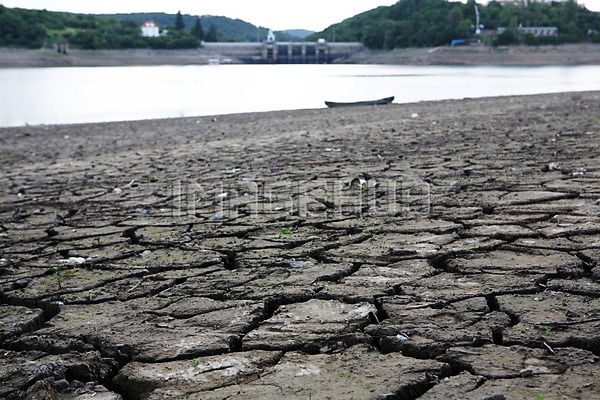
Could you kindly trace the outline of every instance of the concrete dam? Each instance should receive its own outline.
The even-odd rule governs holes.
[[[221,63],[225,59],[233,60],[244,63],[303,64],[324,64],[348,57],[365,49],[363,44],[358,42],[346,42],[330,43],[321,39],[316,42],[265,42],[247,43],[233,42],[203,43],[203,47],[216,59],[221,58]]]

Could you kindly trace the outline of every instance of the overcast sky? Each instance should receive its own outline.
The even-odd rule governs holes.
[[[394,4],[398,0],[232,0],[98,0],[0,0],[0,3],[7,7],[18,7],[32,9],[45,9],[53,11],[63,11],[79,13],[110,13],[155,12],[175,13],[180,10],[183,14],[200,15],[220,15],[232,18],[238,18],[250,23],[270,28],[274,30],[295,29],[299,28],[320,31],[333,24],[360,13],[382,5],[388,6]],[[600,0],[579,0],[579,3],[586,4],[587,8],[594,11],[600,11]]]
[[[234,0],[99,0],[0,0],[0,3],[7,7],[18,7],[32,9],[46,9],[52,11],[63,11],[79,13],[119,13],[142,12],[156,12],[175,13],[180,10],[183,14],[200,15],[210,14],[242,19],[247,22],[277,30],[302,28],[317,31],[323,30],[328,26],[360,13],[382,5],[388,6],[394,4],[398,0]]]

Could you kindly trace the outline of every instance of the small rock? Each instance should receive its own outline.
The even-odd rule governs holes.
[[[349,185],[351,189],[356,189],[361,188],[368,182],[364,179],[360,178],[353,178]]]
[[[529,377],[533,375],[533,373],[532,369],[528,368],[527,368],[520,370],[519,375],[522,377]]]
[[[451,183],[447,189],[447,193],[453,193],[457,194],[461,192],[462,189],[460,185],[459,186],[457,182],[451,182]]]
[[[75,380],[71,381],[71,386],[75,388],[80,388],[84,387],[84,383],[78,380]]]
[[[586,169],[584,168],[577,168],[572,174],[572,176],[584,176],[586,172]]]
[[[54,228],[50,227],[51,228],[48,228],[44,231],[47,233],[48,237],[53,237],[58,235],[58,233]]]
[[[598,267],[594,267],[591,272],[592,272],[592,279],[597,280],[595,281],[600,281],[600,266],[596,266]]]
[[[504,394],[493,394],[495,395],[488,396],[483,398],[483,400],[505,400],[506,398]]]
[[[299,261],[293,260],[291,261],[290,262],[290,266],[293,268],[306,268],[314,265],[315,264],[311,261]]]
[[[58,391],[63,392],[67,390],[70,386],[68,381],[65,379],[61,379],[55,382],[55,387]]]
[[[70,257],[67,259],[63,259],[59,261],[61,264],[66,265],[80,265],[84,263],[85,263],[86,259],[82,257]]]
[[[412,118],[414,119],[419,117],[419,114],[417,113],[412,113],[411,115],[411,119]]]
[[[33,384],[36,381],[51,377],[56,380],[60,380],[65,378],[66,368],[62,363],[56,362],[45,362],[40,364],[36,373],[29,381],[29,384]]]

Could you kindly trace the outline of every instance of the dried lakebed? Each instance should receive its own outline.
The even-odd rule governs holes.
[[[600,92],[591,92],[326,110],[312,110],[165,120],[0,129],[0,349],[0,399],[152,399],[175,398],[206,399],[600,399]]]

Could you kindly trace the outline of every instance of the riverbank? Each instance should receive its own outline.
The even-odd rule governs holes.
[[[494,65],[517,66],[570,65],[600,65],[600,44],[566,44],[558,46],[504,46],[500,47],[478,46],[463,46],[451,47],[447,46],[423,49],[400,49],[387,52],[366,52],[357,54],[351,57],[347,62],[373,64],[406,65]]]
[[[600,91],[330,109],[306,110],[92,124],[0,128],[0,398],[146,399],[385,398],[453,399],[516,398],[599,398],[600,266]]]
[[[414,49],[401,49],[388,52],[366,50],[340,62],[350,63],[405,65],[596,65],[600,64],[600,44],[577,44],[575,45],[547,46],[510,46],[495,48],[482,46],[452,47],[447,46],[434,48]],[[230,56],[215,53],[204,49],[190,50],[158,50],[144,49],[122,50],[101,50],[95,51],[73,50],[67,56],[51,50],[34,50],[0,49],[0,68],[39,67],[96,66],[178,65],[206,65],[212,60],[227,60],[232,63],[240,62]]]

